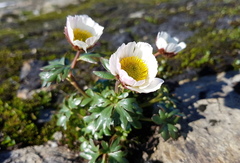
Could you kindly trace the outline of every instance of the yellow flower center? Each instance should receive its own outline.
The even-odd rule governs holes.
[[[126,57],[120,60],[121,68],[127,72],[129,76],[136,80],[137,81],[143,80],[147,78],[148,74],[148,68],[146,64],[145,64],[143,60],[135,56],[130,56],[132,57]]]
[[[86,30],[82,30],[78,28],[75,28],[74,30],[73,28],[74,38],[73,40],[76,41],[74,40],[79,40],[85,42],[86,40],[87,39],[93,36],[90,32]]]

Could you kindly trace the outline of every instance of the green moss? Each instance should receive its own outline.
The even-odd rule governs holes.
[[[0,53],[0,63],[1,67],[0,72],[0,82],[13,76],[17,76],[19,75],[19,71],[22,65],[22,61],[23,51],[18,50],[16,51],[11,51],[6,49],[2,49]]]
[[[20,31],[14,29],[8,28],[6,29],[1,29],[0,32],[0,39],[2,39],[11,37],[15,38],[13,37],[18,38],[21,33]]]
[[[14,83],[12,78],[12,82],[6,81],[1,84],[0,88],[0,110],[1,114],[0,119],[0,124],[1,132],[3,136],[0,140],[0,145],[1,149],[5,149],[15,145],[19,147],[19,146],[23,146],[37,144],[41,144],[46,141],[50,139],[55,130],[55,125],[48,123],[44,124],[44,126],[40,126],[37,122],[37,118],[39,115],[39,111],[45,108],[51,108],[53,104],[51,100],[52,98],[51,93],[41,92],[37,94],[30,100],[23,100],[16,97],[15,94],[18,88],[18,84]],[[45,131],[48,130],[48,132]]]

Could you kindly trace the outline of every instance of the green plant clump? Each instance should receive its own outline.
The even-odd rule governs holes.
[[[159,50],[154,54],[151,45],[145,42],[130,42],[119,47],[117,51],[108,59],[106,55],[97,53],[87,53],[87,51],[93,47],[103,31],[103,27],[96,23],[88,15],[77,15],[67,17],[67,24],[65,34],[68,40],[77,53],[71,63],[64,57],[50,61],[48,65],[44,67],[40,75],[44,86],[49,86],[55,83],[60,83],[63,81],[67,81],[78,90],[66,94],[59,111],[57,115],[57,125],[62,127],[75,133],[73,137],[79,146],[81,152],[80,155],[91,163],[98,162],[106,163],[109,162],[128,162],[128,149],[131,144],[135,144],[138,136],[132,133],[136,130],[144,129],[142,124],[147,123],[158,126],[160,128],[159,132],[164,140],[173,139],[177,139],[179,135],[178,129],[176,126],[179,120],[183,115],[177,107],[166,86],[162,86],[163,80],[156,77],[158,70],[157,56],[162,55],[168,57],[176,56],[178,52],[186,47],[185,43],[178,44],[175,40],[171,39],[167,40],[166,38],[171,37],[168,33],[164,32],[159,35],[157,39],[161,42],[164,41],[171,46],[168,48],[159,46]],[[106,71],[92,71],[98,78],[98,80],[89,82],[86,89],[84,90],[75,76],[80,76],[78,79],[84,80],[83,74],[75,67],[80,61],[82,66],[86,62],[93,64],[101,64]],[[73,21],[83,26],[86,25],[85,30],[80,27],[69,26]],[[91,33],[94,29],[96,33]],[[93,39],[89,43],[88,39]],[[87,25],[88,22],[92,22],[91,24]],[[73,35],[74,39],[69,36]],[[141,143],[141,139],[137,143]]]
[[[33,99],[29,100],[23,100],[15,96],[12,92],[16,92],[17,87],[13,84],[9,86],[7,80],[5,82],[1,84],[0,95],[1,98],[0,103],[0,113],[1,111],[0,120],[1,135],[0,140],[0,148],[1,150],[27,146],[29,145],[42,144],[51,138],[52,135],[56,130],[55,126],[53,121],[45,124],[41,124],[37,122],[39,117],[39,113],[42,109],[52,107],[51,97],[51,93],[41,92],[35,95],[34,95]]]

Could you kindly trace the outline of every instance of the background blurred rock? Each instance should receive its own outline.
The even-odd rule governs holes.
[[[81,0],[39,0],[0,0],[0,17],[4,15],[17,15],[21,12],[23,11],[27,12],[28,11],[32,12],[36,15],[38,15],[41,13],[46,13],[54,11],[60,8],[71,4],[73,5],[80,4],[78,3],[84,0]]]

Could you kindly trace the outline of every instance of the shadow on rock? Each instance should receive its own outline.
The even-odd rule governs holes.
[[[175,91],[175,95],[181,102],[179,106],[186,115],[181,122],[181,131],[183,136],[176,141],[171,140],[165,141],[160,140],[156,150],[152,155],[150,159],[155,160],[160,160],[168,163],[185,162],[189,163],[198,162],[210,163],[214,162],[239,163],[240,158],[239,153],[239,147],[240,135],[239,126],[240,112],[239,107],[240,97],[236,90],[236,83],[240,82],[240,72],[232,71],[230,72],[225,72],[215,75],[200,77],[197,81],[180,82],[180,86]]]
[[[205,118],[204,113],[206,109],[208,104],[209,104],[209,100],[221,98],[224,99],[224,106],[234,109],[240,109],[240,105],[239,104],[240,100],[240,96],[237,91],[238,91],[238,82],[240,82],[240,75],[238,71],[231,71],[226,73],[224,72],[216,75],[204,76],[195,81],[181,81],[180,86],[175,89],[174,94],[178,98],[180,102],[178,106],[185,115],[185,118],[181,122],[181,129],[182,135],[186,138],[188,133],[192,131],[192,127],[188,124],[190,123]],[[195,105],[199,100],[203,101],[197,105]],[[202,102],[206,99],[208,102]],[[213,108],[216,109],[218,108]]]
[[[240,95],[235,92],[236,91],[232,91],[230,92],[229,92],[225,98],[224,102],[225,106],[226,106],[233,109],[240,109]]]

